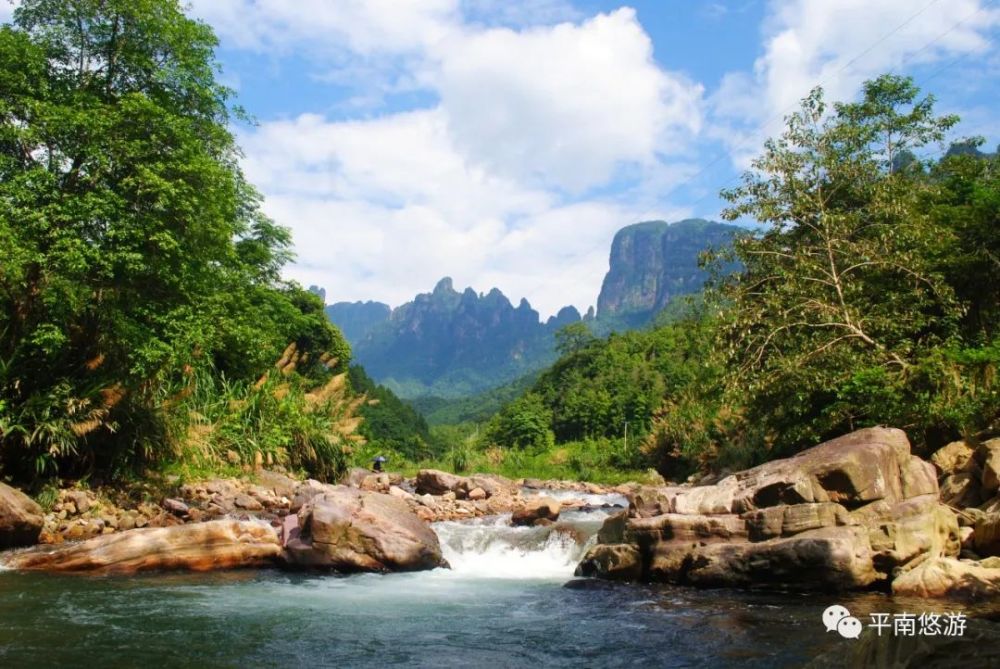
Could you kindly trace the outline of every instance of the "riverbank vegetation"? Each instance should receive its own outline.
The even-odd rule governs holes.
[[[14,25],[0,28],[0,277],[0,469],[6,477],[27,480],[54,475],[115,477],[177,459],[251,463],[262,458],[328,476],[341,468],[349,402],[333,397],[332,382],[345,374],[350,352],[341,334],[324,318],[322,301],[278,275],[289,258],[290,234],[261,213],[259,193],[244,179],[230,124],[239,118],[229,91],[215,79],[215,38],[206,25],[186,18],[175,1],[56,3],[26,0],[15,12]]]

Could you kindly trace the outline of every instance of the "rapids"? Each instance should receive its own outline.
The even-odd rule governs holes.
[[[0,572],[0,667],[416,667],[754,667],[851,666],[848,654],[882,640],[846,640],[825,631],[820,616],[825,607],[838,602],[865,620],[870,612],[930,610],[928,602],[895,600],[876,593],[833,596],[693,590],[661,586],[623,585],[573,579],[573,570],[611,508],[567,513],[558,524],[543,528],[513,528],[505,517],[434,524],[452,569],[403,574],[339,576],[261,571],[148,575],[126,578]],[[979,666],[975,659],[999,656],[1000,625],[985,618],[971,620],[965,637],[924,643],[922,653],[937,648],[965,668]],[[923,666],[949,666],[927,661]]]

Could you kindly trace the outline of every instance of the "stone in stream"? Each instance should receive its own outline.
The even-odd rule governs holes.
[[[126,574],[154,570],[178,570],[201,571],[263,566],[275,562],[281,554],[281,545],[277,532],[265,523],[222,520],[160,528],[139,529],[104,535],[80,542],[62,544],[56,547],[44,546],[7,553],[0,560],[5,567],[21,570],[88,572]]]
[[[414,571],[446,566],[437,536],[431,528],[412,511],[406,501],[394,496],[341,486],[326,486],[324,491],[303,505],[297,516],[298,536],[294,536],[294,529],[286,529],[285,559],[290,566],[330,569],[345,572],[370,571]]]
[[[599,536],[602,543],[588,551],[580,570],[599,577],[632,580],[641,572],[641,579],[704,586],[765,586],[803,590],[859,589],[884,581],[925,557],[956,557],[962,548],[956,515],[939,501],[935,467],[911,454],[907,437],[901,430],[868,427],[789,457],[728,476],[709,486],[642,487],[630,493],[630,507],[627,516],[610,518]],[[605,546],[630,546],[640,554],[640,567],[622,568],[621,556],[633,554],[622,548],[611,550]]]
[[[29,497],[20,491],[0,482],[0,549],[12,548],[36,544],[45,522],[42,508]]]
[[[1000,597],[1000,568],[992,568],[979,563],[939,557],[927,559],[912,569],[897,577],[892,584],[892,594],[929,598],[948,598],[972,601],[990,599]]]
[[[527,500],[523,505],[512,512],[511,523],[514,525],[530,525],[535,524],[542,520],[554,521],[558,519],[561,508],[561,504],[557,501],[549,497],[538,497]]]

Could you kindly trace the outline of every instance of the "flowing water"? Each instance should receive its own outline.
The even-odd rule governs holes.
[[[573,579],[573,569],[608,512],[568,513],[565,520],[549,528],[512,528],[505,517],[434,525],[452,569],[408,574],[337,576],[248,571],[201,575],[168,574],[123,578],[0,573],[0,667],[340,667],[796,667],[889,666],[890,661],[910,658],[915,666],[992,666],[1000,651],[1000,624],[987,615],[970,619],[963,636],[950,638],[876,638],[868,629],[859,641],[826,632],[819,616],[827,605],[840,602],[865,621],[871,612],[934,611],[930,602],[893,600],[883,595],[811,596],[611,584]]]

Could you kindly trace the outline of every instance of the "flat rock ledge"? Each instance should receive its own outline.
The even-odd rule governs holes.
[[[888,428],[867,428],[840,437],[786,459],[773,461],[723,478],[714,485],[647,487],[631,492],[629,510],[607,519],[596,544],[577,566],[577,575],[617,580],[663,582],[708,587],[770,588],[803,591],[832,591],[890,587],[897,592],[932,597],[982,598],[996,592],[1000,570],[958,562],[962,538],[956,513],[940,502],[936,467],[913,455],[904,431]]]
[[[55,546],[44,545],[0,555],[0,564],[6,568],[20,570],[63,572],[89,572],[111,574],[129,574],[148,571],[205,571],[266,566],[275,563],[283,552],[277,531],[268,524],[257,521],[220,520],[172,527],[138,529]]]

